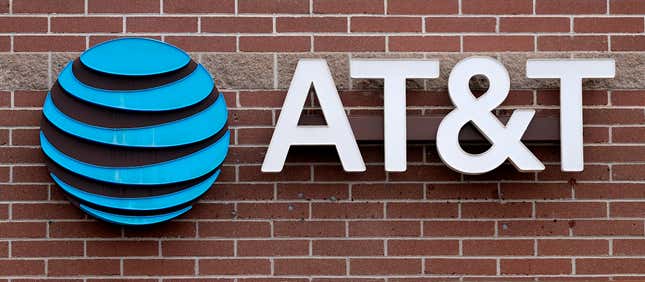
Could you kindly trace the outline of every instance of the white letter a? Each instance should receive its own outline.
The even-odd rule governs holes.
[[[280,115],[261,169],[264,172],[280,172],[283,168],[289,149],[292,145],[334,145],[339,155],[344,171],[360,172],[366,170],[365,165],[349,123],[326,61],[322,59],[303,59],[299,61],[284,103]],[[316,92],[327,125],[309,126],[299,126],[298,122],[312,84]]]

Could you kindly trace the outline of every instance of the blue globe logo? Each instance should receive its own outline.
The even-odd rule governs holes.
[[[41,146],[46,156],[51,177],[75,205],[93,217],[109,222],[125,225],[148,225],[170,220],[190,210],[193,202],[208,191],[219,175],[221,166],[228,152],[230,134],[227,124],[227,108],[222,94],[218,92],[210,75],[203,66],[193,61],[184,51],[160,41],[143,38],[123,38],[105,42],[88,50],[64,68],[48,94],[43,109],[40,137]]]

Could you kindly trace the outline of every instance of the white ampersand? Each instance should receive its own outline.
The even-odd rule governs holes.
[[[491,57],[469,57],[459,62],[450,73],[448,86],[450,99],[456,108],[443,119],[439,126],[436,139],[439,156],[451,169],[467,174],[480,174],[488,172],[498,167],[507,159],[520,171],[526,172],[544,170],[544,166],[534,154],[520,141],[535,113],[532,109],[519,109],[514,111],[506,125],[502,124],[498,118],[491,112],[505,100],[510,90],[510,80],[508,72],[501,63]],[[479,154],[472,154],[464,151],[459,142],[459,133],[462,127],[471,121],[492,145],[486,152]],[[487,77],[490,85],[488,90],[481,97],[476,98],[470,90],[469,81],[474,75],[483,75]]]

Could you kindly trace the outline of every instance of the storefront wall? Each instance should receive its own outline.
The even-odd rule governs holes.
[[[7,280],[112,281],[185,281],[199,278],[203,281],[365,282],[518,280],[533,281],[645,278],[645,0],[629,0],[1,0],[0,5],[0,175],[0,278]],[[63,66],[90,46],[121,35],[159,38],[187,51],[211,72],[230,109],[231,147],[220,179],[189,213],[170,222],[151,227],[125,228],[93,220],[68,202],[49,177],[37,136],[44,97]],[[559,143],[528,144],[547,168],[541,173],[520,173],[510,164],[478,177],[456,173],[442,163],[432,142],[411,142],[407,147],[408,171],[401,173],[384,172],[383,143],[359,143],[368,171],[361,173],[344,173],[333,147],[292,148],[282,173],[261,173],[260,168],[298,59],[326,58],[349,116],[383,114],[383,81],[350,79],[349,60],[353,58],[394,58],[440,59],[441,73],[438,79],[408,81],[408,116],[444,115],[452,109],[447,90],[449,72],[458,61],[474,54],[495,57],[509,70],[512,90],[498,114],[521,108],[537,109],[537,116],[558,116],[558,80],[526,79],[525,60],[536,58],[615,58],[616,78],[584,81],[584,140],[585,170],[579,174],[560,171]],[[312,98],[305,107],[316,115],[317,102]],[[473,81],[472,88],[486,88],[486,81]]]

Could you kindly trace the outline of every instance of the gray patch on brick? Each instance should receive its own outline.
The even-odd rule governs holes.
[[[354,53],[351,58],[384,59],[424,59],[424,53]],[[383,79],[352,79],[352,89],[383,89]],[[425,80],[421,79],[414,79],[412,80],[407,80],[406,85],[408,89],[424,89]]]
[[[43,90],[48,88],[48,54],[2,54],[0,57],[0,89],[9,91],[14,90]]]
[[[526,73],[526,62],[530,59],[569,59],[571,54],[563,53],[506,53],[502,53],[500,56],[500,60],[507,69],[511,79],[511,89],[523,89],[546,88],[559,88],[559,81],[555,79],[535,79],[527,78]]]
[[[645,53],[577,53],[573,55],[576,58],[613,58],[616,62],[616,77],[612,79],[588,79],[584,80],[583,87],[587,89],[607,89],[641,89],[645,88]]]
[[[244,89],[273,89],[273,55],[269,54],[261,54],[247,53],[243,54],[231,53],[205,54],[202,57],[202,64],[211,74],[215,80],[217,87],[221,89],[239,90]]]
[[[51,67],[51,74],[50,81],[54,82],[57,78],[59,74],[66,65],[71,61],[75,59],[80,56],[80,53],[53,53],[51,58],[52,62]]]
[[[337,87],[340,89],[347,89],[349,84],[349,58],[347,54],[337,53],[332,54],[328,53],[295,53],[291,54],[278,54],[277,58],[278,76],[278,89],[288,89],[292,79],[297,64],[300,59],[307,58],[321,58],[326,60],[331,72]]]

